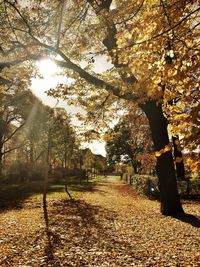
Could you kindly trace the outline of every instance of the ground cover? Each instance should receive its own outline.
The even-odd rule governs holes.
[[[42,204],[42,194],[36,190],[20,199],[20,205],[5,206],[1,207],[0,220],[0,266],[4,267],[11,266],[15,267],[20,266],[26,267],[31,266],[71,266],[82,267],[87,266],[100,267],[111,266],[115,267],[144,266],[175,266],[184,267],[188,266],[199,267],[200,263],[199,243],[200,245],[199,222],[200,206],[198,202],[190,201],[183,201],[184,210],[194,216],[176,218],[162,216],[159,211],[159,203],[139,195],[127,185],[116,177],[109,176],[101,181],[97,181],[93,184],[71,185],[71,191],[74,201],[68,199],[63,187],[58,185],[51,186],[51,191],[48,195],[48,216],[49,224],[45,226]],[[6,191],[4,187],[4,196]]]

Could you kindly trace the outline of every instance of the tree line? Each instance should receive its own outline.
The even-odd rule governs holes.
[[[198,21],[200,8],[198,1],[161,0],[151,1],[114,1],[110,0],[102,1],[87,0],[61,1],[40,1],[34,0],[29,3],[5,0],[1,4],[1,53],[1,81],[3,85],[10,83],[10,77],[14,71],[21,81],[23,75],[33,72],[32,65],[34,61],[46,57],[51,58],[59,66],[63,68],[64,74],[75,79],[72,85],[62,84],[55,90],[51,90],[52,95],[65,97],[71,103],[80,104],[86,108],[88,121],[93,123],[94,127],[100,123],[105,124],[106,120],[116,108],[136,104],[145,113],[149,123],[156,157],[156,169],[159,182],[161,197],[161,212],[166,215],[183,212],[178,193],[176,179],[176,166],[182,162],[182,157],[175,155],[177,161],[174,165],[173,151],[176,151],[176,140],[172,146],[169,139],[169,131],[174,137],[181,136],[183,146],[189,150],[193,159],[197,156],[194,152],[199,145],[199,122],[197,118],[199,105],[198,97],[199,79],[199,54]],[[102,74],[96,74],[93,70],[95,58],[100,55],[107,56],[114,67]],[[19,68],[24,68],[24,73],[20,72]],[[88,63],[84,68],[82,62]],[[175,148],[172,152],[173,145]]]
[[[0,154],[1,176],[9,176],[9,170],[14,175],[13,179],[27,179],[31,176],[37,176],[33,179],[41,179],[45,156],[50,141],[51,153],[51,160],[50,165],[54,168],[57,166],[66,167],[67,163],[69,167],[72,165],[74,155],[76,154],[79,147],[75,132],[71,125],[69,117],[66,111],[61,108],[51,108],[45,105],[31,92],[29,88],[17,85],[16,88],[13,84],[1,91],[1,102],[0,108],[1,112],[0,121],[1,126],[0,135]]]

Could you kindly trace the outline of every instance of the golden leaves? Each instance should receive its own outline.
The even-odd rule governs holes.
[[[0,213],[0,235],[1,257],[0,262],[1,266],[43,266],[50,265],[57,266],[59,262],[64,266],[129,266],[133,265],[140,266],[184,266],[188,265],[193,266],[198,266],[199,258],[198,248],[199,242],[199,228],[193,227],[190,224],[179,221],[169,216],[165,217],[158,213],[159,205],[157,201],[149,200],[140,196],[130,187],[124,184],[118,177],[110,176],[106,180],[102,180],[93,187],[93,182],[90,180],[90,186],[73,184],[76,199],[73,201],[67,201],[64,192],[51,192],[48,197],[49,232],[52,247],[48,247],[40,201],[41,195],[27,199],[22,209],[11,209],[4,212]],[[187,212],[198,216],[200,209],[198,203],[188,201],[184,204],[184,208]],[[146,181],[146,177],[140,176],[138,179]]]
[[[164,153],[171,151],[172,147],[172,145],[170,142],[169,144],[164,147],[164,148],[160,150],[155,152],[155,156],[158,157],[162,156]]]

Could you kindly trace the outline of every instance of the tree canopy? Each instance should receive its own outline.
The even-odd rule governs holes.
[[[198,98],[199,66],[199,47],[198,30],[199,6],[197,1],[179,1],[175,0],[167,1],[110,1],[61,1],[30,1],[26,3],[22,1],[1,1],[1,36],[2,40],[1,47],[1,69],[32,59],[36,60],[47,56],[52,58],[60,66],[64,67],[65,75],[70,76],[76,80],[70,85],[63,84],[52,94],[65,96],[71,102],[78,102],[86,107],[90,118],[105,118],[106,108],[111,107],[116,100],[114,96],[141,104],[149,99],[155,99],[159,101],[164,101],[165,106],[164,110],[170,122],[173,126],[171,131],[184,136],[187,141],[183,144],[192,150],[199,141],[193,142],[198,130],[197,110],[199,106]],[[106,55],[113,65],[112,69],[101,75],[96,74],[92,71],[97,55]],[[1,80],[9,78],[5,74],[1,73]],[[81,62],[85,62],[86,68],[81,67]],[[78,97],[72,98],[72,95],[78,93]],[[177,122],[182,121],[181,125]]]
[[[29,71],[31,66],[27,61],[31,62],[46,57],[53,59],[57,65],[63,68],[63,74],[73,78],[74,82],[70,84],[63,84],[50,92],[56,96],[62,96],[71,103],[80,104],[86,107],[89,120],[96,122],[104,121],[116,108],[124,108],[118,102],[121,98],[126,105],[138,104],[146,114],[149,121],[157,157],[157,171],[160,181],[162,212],[168,214],[181,211],[175,179],[174,163],[170,149],[167,128],[169,122],[172,127],[171,132],[182,135],[187,141],[184,145],[193,150],[199,143],[199,139],[194,141],[194,136],[199,130],[199,122],[197,118],[197,111],[199,104],[197,99],[199,83],[199,40],[198,36],[199,26],[199,1],[160,0],[152,1],[137,0],[129,1],[107,0],[103,1],[86,0],[62,1],[34,0],[29,2],[5,0],[1,2],[1,38],[0,53],[1,84],[9,83],[9,74],[13,67],[17,69],[22,63]],[[106,55],[114,67],[102,74],[94,73],[93,68],[98,55]],[[174,188],[169,193],[168,188]],[[186,129],[190,130],[188,135]],[[178,124],[181,118],[182,123]]]

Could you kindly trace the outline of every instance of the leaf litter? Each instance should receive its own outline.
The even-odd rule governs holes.
[[[73,201],[62,198],[48,198],[48,211],[49,225],[48,230],[45,226],[42,206],[37,199],[30,198],[23,208],[19,210],[11,209],[0,213],[0,266],[27,267],[51,266],[82,267],[86,266],[90,267],[128,267],[132,266],[143,267],[151,266],[178,267],[200,267],[200,234],[198,225],[193,225],[187,221],[176,218],[162,216],[159,211],[159,203],[138,195],[127,184],[110,177],[106,181],[99,182],[94,190],[76,194],[76,199]],[[200,212],[200,207],[198,202],[190,201],[185,201],[183,204],[185,211],[192,214],[197,217]]]

